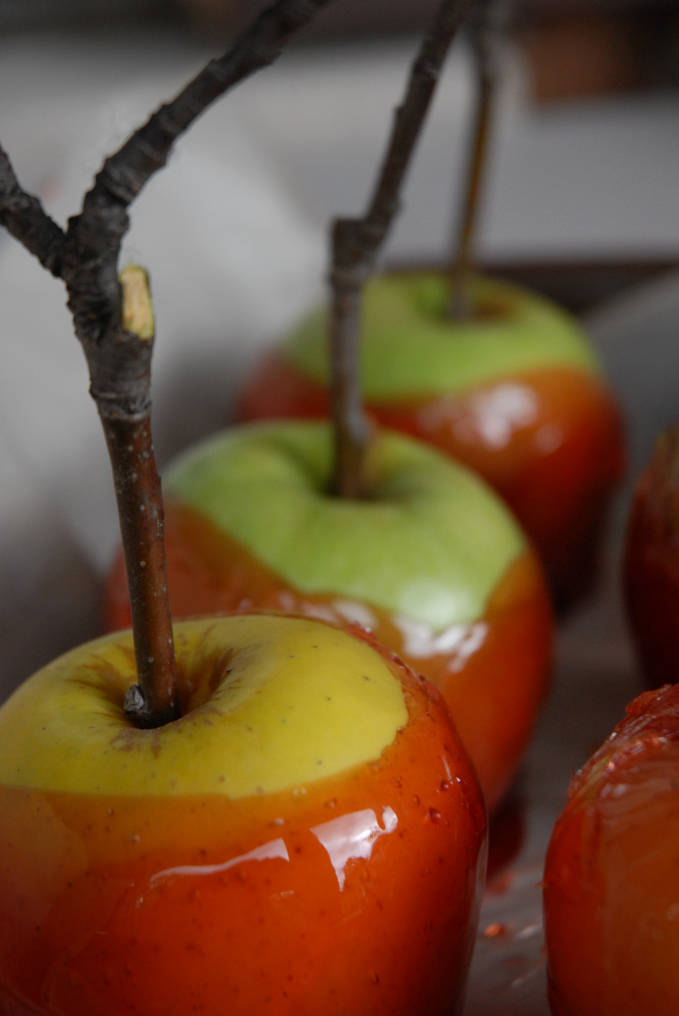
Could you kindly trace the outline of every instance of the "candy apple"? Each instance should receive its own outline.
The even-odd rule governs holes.
[[[679,648],[676,643],[679,626],[679,425],[675,426],[659,437],[650,462],[637,483],[627,528],[624,559],[623,580],[627,612],[642,671],[650,687],[679,681]]]
[[[46,667],[17,691],[0,712],[0,1012],[8,1016],[23,1013],[118,1016],[123,1013],[166,1014],[422,1014],[458,1012],[475,930],[479,887],[485,868],[485,811],[478,783],[438,693],[393,656],[370,643],[314,619],[245,615],[176,624],[182,718],[154,730],[137,729],[123,712],[123,697],[136,674],[130,633],[116,633],[76,649]]]
[[[333,457],[330,428],[318,422],[281,422],[252,425],[220,434],[185,454],[166,473],[166,530],[171,601],[175,617],[256,608],[316,615],[341,623],[358,622],[441,689],[492,807],[514,774],[531,731],[545,688],[551,654],[551,611],[540,567],[510,513],[477,478],[425,445],[394,433],[380,432],[369,447],[366,468],[370,495],[361,500],[339,499],[327,493]],[[108,578],[107,626],[125,626],[130,618],[122,557]]]
[[[494,280],[478,277],[470,291],[476,309],[471,319],[452,319],[448,313],[449,285],[443,276],[425,272],[386,276],[369,284],[365,292],[360,374],[367,411],[383,424],[424,439],[479,472],[506,499],[539,550],[558,601],[565,605],[584,591],[593,579],[599,535],[611,493],[623,467],[623,441],[619,409],[598,368],[593,352],[577,323],[555,305],[522,289]],[[280,349],[270,353],[247,384],[238,408],[242,420],[270,417],[314,417],[326,414],[328,374],[324,311],[318,311],[305,320]]]
[[[662,1016],[679,1011],[679,701],[679,688],[669,686],[640,696],[628,708],[626,717],[572,781],[567,805],[556,825],[547,855],[544,882],[545,924],[549,966],[550,1000],[554,1016]]]

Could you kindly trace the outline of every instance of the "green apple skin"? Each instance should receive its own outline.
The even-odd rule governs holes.
[[[279,422],[253,425],[224,432],[190,450],[169,469],[165,477],[169,582],[175,616],[258,608],[299,612],[343,623],[358,622],[440,688],[478,772],[490,808],[495,804],[517,768],[542,699],[551,660],[552,621],[550,605],[539,566],[511,514],[478,478],[421,442],[380,430],[371,442],[366,460],[367,496],[357,501],[328,496],[333,439],[326,423]],[[129,617],[124,570],[120,561],[109,580],[107,613],[111,628],[127,626]]]
[[[0,711],[0,1009],[5,1016],[37,1012],[46,1016],[205,1014],[442,1013],[459,1011],[474,934],[485,861],[485,811],[475,776],[436,691],[375,645],[317,620],[243,615],[176,624],[182,715],[177,721],[149,731],[132,727],[122,708],[126,689],[136,680],[131,634],[123,631],[78,648],[46,667],[16,691]]]
[[[604,379],[590,344],[575,320],[552,303],[525,290],[497,280],[478,278],[472,282],[473,317],[453,320],[448,313],[449,281],[438,273],[391,274],[374,280],[365,289],[362,320],[360,375],[366,411],[383,426],[403,431],[430,443],[483,476],[512,509],[540,553],[557,600],[563,608],[583,594],[595,579],[600,535],[611,494],[624,469],[624,437],[619,407]],[[239,420],[292,417],[309,418],[327,416],[329,375],[325,310],[313,312],[285,341],[264,359],[244,388],[237,411]]]
[[[481,314],[469,320],[453,320],[448,315],[449,283],[443,276],[427,273],[387,275],[376,279],[365,288],[363,307],[360,371],[362,393],[369,404],[398,400],[459,393],[492,380],[540,368],[566,367],[597,374],[598,366],[591,347],[574,319],[549,301],[526,290],[501,281],[479,277],[473,280],[471,299]],[[326,308],[311,313],[291,335],[285,345],[285,357],[313,380],[327,386],[329,378]]]
[[[200,444],[181,457],[169,468],[164,482],[168,495],[199,511],[265,565],[303,593],[326,593],[366,602],[426,624],[438,633],[453,624],[471,621],[483,614],[487,599],[513,560],[525,549],[525,539],[509,513],[474,476],[423,445],[394,433],[381,432],[369,446],[366,468],[370,494],[361,501],[328,497],[333,438],[326,424],[278,423],[231,429]]]

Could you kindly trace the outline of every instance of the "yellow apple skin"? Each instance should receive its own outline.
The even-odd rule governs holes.
[[[437,693],[387,652],[329,625],[305,619],[254,615],[186,622],[176,626],[183,716],[157,730],[135,730],[122,713],[123,695],[135,676],[130,634],[117,633],[74,651],[44,669],[13,695],[0,714],[0,1012],[116,1016],[121,1014],[360,1013],[446,1013],[459,1011],[474,932],[485,859],[485,812],[477,782]]]
[[[151,731],[131,727],[121,711],[121,702],[136,673],[131,633],[107,636],[48,665],[18,690],[0,714],[0,738],[4,746],[0,779],[13,785],[76,793],[127,794],[220,794],[235,798],[271,793],[323,776],[334,775],[378,757],[408,719],[400,683],[369,646],[330,627],[320,629],[306,620],[244,615],[230,620],[192,621],[177,626],[177,655],[182,674],[182,719]],[[36,728],[29,740],[25,727],[28,717]],[[323,681],[318,680],[319,655],[322,659]]]

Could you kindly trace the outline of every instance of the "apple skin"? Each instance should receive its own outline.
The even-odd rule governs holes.
[[[624,439],[619,408],[599,369],[592,350],[575,320],[551,303],[527,291],[496,280],[477,278],[473,292],[477,316],[469,321],[453,321],[447,317],[448,283],[444,276],[423,272],[388,276],[371,282],[365,291],[361,370],[363,394],[368,413],[384,426],[397,429],[431,443],[482,475],[512,508],[539,551],[558,604],[565,609],[587,591],[594,581],[601,533],[611,495],[624,470]],[[289,417],[310,418],[328,415],[328,377],[324,312],[316,312],[303,322],[287,341],[263,360],[242,392],[237,414],[240,420]]]
[[[426,446],[397,434],[379,433],[370,447],[367,472],[373,477],[373,497],[350,503],[325,496],[331,463],[331,434],[326,424],[278,422],[233,429],[194,448],[169,469],[166,479],[166,538],[172,608],[176,617],[257,608],[319,616],[339,624],[358,622],[441,689],[463,741],[475,765],[489,808],[495,806],[514,775],[529,739],[546,687],[551,664],[553,627],[551,608],[540,566],[508,511],[475,477]],[[124,563],[120,555],[109,576],[106,593],[106,625],[112,629],[130,624]]]
[[[544,880],[545,929],[548,955],[550,1004],[555,1016],[659,1016],[679,1011],[679,846],[679,688],[667,686],[657,691],[644,693],[628,706],[626,717],[572,781],[567,805],[556,824],[547,855]]]
[[[635,488],[627,526],[623,562],[623,587],[628,619],[641,671],[647,686],[652,687],[679,681],[679,648],[676,643],[679,626],[679,425],[675,425],[659,437],[648,465],[640,477]]]
[[[0,711],[0,1009],[4,1016],[32,1013],[77,1016],[228,1014],[438,1014],[459,1012],[475,931],[486,850],[486,816],[478,783],[437,691],[370,640],[309,619],[245,615],[180,623],[175,626],[184,713],[178,721],[151,731],[131,727],[121,708],[125,691],[135,676],[130,632],[108,636],[64,655],[21,687]]]

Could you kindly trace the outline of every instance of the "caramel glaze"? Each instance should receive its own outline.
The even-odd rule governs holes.
[[[548,955],[550,1003],[554,1016],[662,1016],[679,1011],[679,870],[677,845],[679,841],[679,687],[670,686],[641,695],[629,705],[625,718],[572,781],[567,804],[556,825],[547,854],[544,881],[545,925]]]
[[[306,594],[294,589],[204,517],[171,499],[166,506],[166,535],[171,603],[175,618],[257,609],[314,616],[345,625],[356,624],[373,632],[376,638],[439,687],[475,766],[489,806],[493,808],[512,779],[529,738],[545,689],[551,661],[552,615],[542,574],[534,555],[528,550],[510,566],[494,591],[481,618],[436,632],[424,625],[364,603],[354,603],[332,594]],[[105,597],[105,623],[109,630],[129,626],[130,618],[123,559],[119,556],[109,577]]]
[[[382,650],[403,689],[409,720],[376,760],[290,790],[233,800],[217,793],[203,796],[107,795],[51,792],[0,785],[0,1012],[5,1016],[33,1013],[75,1016],[187,1016],[191,1013],[237,1016],[344,1016],[348,1013],[382,1016],[439,1016],[459,1014],[476,930],[486,854],[486,814],[478,783],[437,691]]]
[[[366,400],[366,409],[379,423],[425,440],[482,475],[510,506],[536,546],[544,563],[558,607],[565,608],[587,591],[595,579],[600,538],[613,489],[625,470],[624,436],[620,412],[614,397],[600,377],[571,367],[541,368],[497,379],[458,393],[438,394],[379,403]],[[285,359],[283,355],[275,351],[265,358],[243,391],[237,414],[240,420],[287,417],[314,418],[328,416],[327,390]]]

